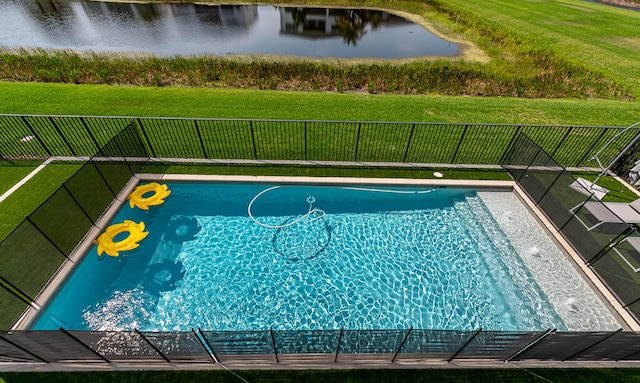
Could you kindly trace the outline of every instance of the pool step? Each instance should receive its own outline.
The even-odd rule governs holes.
[[[527,312],[517,320],[534,321],[536,310],[530,309],[547,300],[533,279],[529,271],[509,241],[508,237],[504,234],[480,197],[475,196],[466,198],[464,202],[455,203],[456,211],[468,222],[475,222],[467,226],[468,233],[480,246],[479,250],[494,280],[499,287],[500,291],[496,293],[501,295],[506,304],[513,306],[511,312]],[[496,257],[489,254],[500,254]],[[514,291],[513,284],[518,287]]]

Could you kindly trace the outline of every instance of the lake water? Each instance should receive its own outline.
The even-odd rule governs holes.
[[[7,47],[25,47],[104,52],[139,52],[168,57],[175,56],[247,54],[261,54],[327,58],[405,58],[427,56],[457,56],[459,46],[434,35],[421,26],[395,15],[381,11],[357,9],[294,8],[251,5],[156,4],[65,1],[0,0],[0,45]]]

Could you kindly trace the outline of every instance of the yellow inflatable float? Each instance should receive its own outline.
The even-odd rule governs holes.
[[[148,210],[149,206],[153,206],[162,204],[165,198],[170,195],[171,191],[168,188],[166,184],[160,184],[156,182],[153,182],[148,184],[137,186],[128,196],[130,208],[137,207],[144,210]]]
[[[97,252],[100,257],[104,253],[110,256],[115,257],[119,256],[119,252],[134,249],[140,246],[138,242],[145,238],[149,233],[144,231],[145,227],[144,222],[136,223],[130,220],[125,220],[123,223],[115,224],[108,227],[96,240],[97,248]],[[126,237],[118,241],[114,241],[114,239],[117,235],[128,232],[130,234]]]

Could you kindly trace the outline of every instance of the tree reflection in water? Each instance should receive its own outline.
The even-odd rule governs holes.
[[[370,25],[372,30],[377,30],[380,26],[382,19],[382,12],[378,11],[360,10],[345,10],[345,14],[337,16],[336,21],[338,32],[343,38],[344,42],[348,45],[357,45],[357,41],[361,39],[366,33],[366,26]]]
[[[335,16],[335,29],[333,29],[331,34],[341,36],[346,44],[356,46],[358,41],[367,33],[367,26],[370,26],[371,30],[374,31],[379,29],[384,19],[382,11],[358,9],[332,9],[329,13]],[[294,31],[301,31],[309,28],[312,23],[308,22],[307,18],[308,14],[307,12],[308,8],[297,7],[290,10]]]

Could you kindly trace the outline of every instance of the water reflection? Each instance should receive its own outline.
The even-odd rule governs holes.
[[[335,9],[301,8],[280,8],[281,20],[281,32],[312,38],[317,38],[335,36],[341,36],[347,45],[355,45],[367,32],[367,26],[374,31],[378,30],[384,22],[387,27],[394,23],[401,24],[408,23],[403,19],[395,17],[388,13],[380,11],[360,9]]]
[[[426,56],[455,56],[459,47],[432,34],[420,26],[387,12],[357,9],[296,8],[249,5],[155,4],[66,1],[0,0],[0,44],[10,47],[64,48],[78,50],[126,52],[147,52],[165,56],[211,54],[217,55],[234,54],[269,54],[320,57],[354,58],[358,57],[391,58]]]

